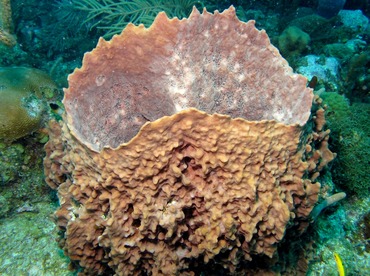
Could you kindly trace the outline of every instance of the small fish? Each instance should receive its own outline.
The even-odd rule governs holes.
[[[337,265],[338,273],[339,271],[339,276],[345,276],[345,272],[344,268],[343,263],[339,255],[340,254],[334,253],[334,257]]]

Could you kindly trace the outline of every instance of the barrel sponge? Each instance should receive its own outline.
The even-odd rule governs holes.
[[[21,67],[5,67],[0,69],[0,139],[9,140],[11,141],[22,137],[38,129],[41,123],[45,112],[46,104],[42,99],[46,91],[56,89],[56,86],[47,74],[37,69]]]
[[[60,244],[72,261],[78,264],[85,275],[112,273],[118,275],[192,275],[196,269],[195,265],[219,264],[228,273],[242,270],[241,264],[263,257],[272,258],[290,225],[298,232],[308,225],[310,213],[318,199],[320,184],[315,181],[320,169],[333,158],[325,142],[329,135],[323,128],[324,120],[322,111],[313,117],[318,128],[307,127],[313,96],[303,76],[293,74],[287,63],[270,43],[266,33],[255,28],[254,22],[242,23],[236,17],[234,7],[222,13],[211,14],[205,11],[201,15],[195,8],[187,20],[169,19],[161,12],[150,28],[128,25],[122,33],[108,42],[101,39],[96,49],[85,55],[82,67],[69,76],[69,88],[65,90],[64,102],[66,110],[63,121],[50,123],[50,141],[45,145],[46,155],[44,162],[46,182],[57,191],[61,204],[55,215],[60,232]]]
[[[69,88],[65,90],[64,104],[67,112],[67,121],[71,130],[79,140],[94,150],[100,150],[105,146],[116,147],[132,138],[144,123],[192,107],[210,113],[228,114],[233,118],[241,117],[250,120],[275,120],[282,123],[304,125],[309,117],[313,94],[310,88],[306,88],[306,77],[293,73],[287,62],[270,42],[266,32],[257,30],[254,26],[254,20],[247,23],[240,22],[235,15],[233,9],[213,16],[207,12],[202,15],[195,9],[189,19],[168,19],[164,13],[160,13],[151,27],[128,25],[120,35],[116,35],[108,42],[101,38],[97,46],[92,52],[85,54],[82,67],[69,76]],[[89,119],[85,120],[88,113]]]

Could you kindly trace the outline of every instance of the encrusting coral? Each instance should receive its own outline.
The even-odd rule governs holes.
[[[119,275],[138,275],[142,273],[157,275],[193,274],[197,264],[216,264],[230,272],[243,270],[243,263],[253,261],[256,256],[273,257],[280,242],[290,227],[300,233],[309,224],[309,215],[318,199],[320,184],[315,181],[321,170],[334,156],[327,148],[328,131],[324,130],[324,114],[321,107],[310,121],[312,102],[317,101],[303,76],[295,74],[269,40],[265,32],[256,30],[253,20],[247,23],[238,21],[233,7],[222,13],[211,14],[205,11],[201,15],[195,8],[188,19],[168,19],[164,13],[159,14],[150,28],[129,24],[122,33],[108,42],[102,38],[93,51],[85,55],[82,67],[69,76],[69,88],[65,90],[64,104],[66,112],[63,121],[50,123],[50,141],[46,144],[45,171],[47,184],[58,191],[61,206],[56,213],[57,224],[62,233],[60,243],[68,256],[82,267],[85,274],[94,275],[113,272]]]
[[[51,92],[51,94],[57,89],[56,85],[50,77],[45,73],[39,70],[33,68],[19,67],[0,67],[0,139],[12,141],[22,137],[36,130],[41,126],[47,107],[45,99]]]

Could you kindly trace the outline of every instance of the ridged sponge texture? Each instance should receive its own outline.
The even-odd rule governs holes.
[[[65,91],[66,114],[63,121],[50,123],[50,141],[46,144],[45,171],[47,184],[58,191],[61,206],[56,213],[56,221],[61,232],[60,243],[68,256],[82,267],[83,274],[92,275],[115,273],[119,275],[194,275],[194,265],[219,264],[229,273],[241,268],[242,263],[253,261],[257,257],[273,257],[289,226],[294,226],[297,235],[308,225],[309,215],[318,198],[320,184],[315,181],[321,169],[334,157],[327,148],[328,132],[324,132],[324,110],[320,109],[310,126],[317,125],[316,131],[307,125],[313,98],[311,89],[306,88],[306,78],[295,74],[270,43],[264,31],[255,30],[253,22],[243,23],[236,18],[234,8],[221,13],[211,14],[194,10],[188,20],[169,19],[161,13],[149,29],[130,25],[110,42],[100,41],[96,49],[85,55],[82,68],[75,71],[69,78],[70,87]]]
[[[246,23],[239,21],[235,15],[235,10],[231,8],[221,14],[199,13],[195,8],[188,19],[168,19],[164,13],[160,13],[150,28],[129,24],[120,35],[113,37],[111,41],[100,40],[97,46],[92,52],[85,54],[82,67],[69,76],[69,88],[65,90],[64,104],[66,109],[68,125],[77,138],[94,150],[99,151],[105,146],[116,147],[134,137],[143,124],[191,107],[209,113],[227,114],[234,118],[243,118],[249,120],[275,120],[282,123],[304,125],[309,116],[313,95],[311,89],[306,87],[306,78],[293,72],[276,48],[272,46],[266,33],[255,28],[253,20]]]
[[[210,115],[195,109],[188,109],[171,116],[162,118],[142,127],[139,134],[127,144],[115,149],[105,149],[98,153],[88,150],[72,137],[66,125],[62,129],[56,124],[47,147],[46,172],[48,185],[58,188],[62,208],[56,213],[59,227],[66,230],[64,248],[72,260],[78,260],[87,271],[101,272],[106,269],[105,260],[109,260],[108,264],[119,275],[131,275],[141,271],[156,274],[173,275],[187,268],[193,259],[205,261],[214,260],[232,272],[239,261],[234,256],[242,254],[242,259],[251,260],[253,255],[265,255],[272,257],[279,242],[283,239],[287,224],[295,218],[305,219],[317,200],[320,184],[302,179],[308,164],[302,161],[303,151],[297,151],[300,133],[297,127],[280,124],[273,121],[253,122],[218,114]],[[60,137],[69,142],[67,146]]]

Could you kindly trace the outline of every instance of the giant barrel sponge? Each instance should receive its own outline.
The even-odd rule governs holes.
[[[120,35],[114,36],[110,42],[101,39],[93,51],[85,54],[82,67],[69,76],[69,86],[65,91],[64,103],[66,112],[63,121],[50,123],[50,141],[46,144],[45,171],[47,184],[58,191],[61,206],[56,213],[56,221],[61,232],[60,243],[68,256],[88,275],[110,274],[123,275],[192,275],[198,267],[217,265],[228,272],[247,271],[248,263],[262,257],[272,258],[288,230],[300,232],[309,224],[309,214],[317,201],[320,185],[316,180],[319,172],[334,156],[327,148],[328,131],[323,130],[324,110],[320,108],[311,116],[313,96],[312,89],[306,87],[306,78],[294,73],[269,40],[265,32],[256,30],[253,20],[247,23],[239,22],[232,7],[222,13],[200,13],[195,8],[188,19],[170,19],[163,13],[159,14],[150,28],[129,24]]]

